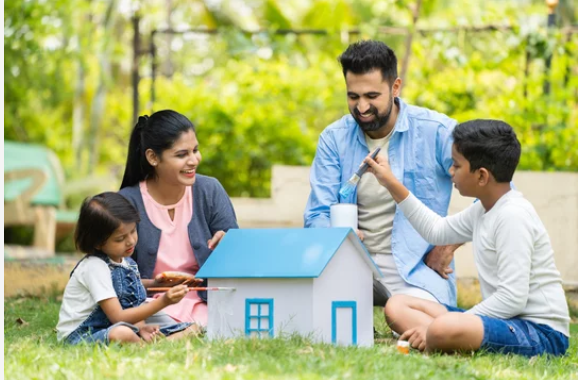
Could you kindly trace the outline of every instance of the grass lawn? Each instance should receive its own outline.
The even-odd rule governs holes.
[[[485,354],[465,355],[441,355],[425,356],[415,351],[406,357],[395,350],[379,308],[375,308],[375,326],[384,339],[378,340],[373,348],[339,348],[329,345],[314,344],[299,338],[263,340],[250,340],[244,339],[210,342],[198,338],[177,342],[162,341],[149,346],[85,346],[69,347],[57,344],[55,330],[60,304],[54,297],[6,299],[4,304],[5,354],[5,379],[117,379],[259,379],[408,379],[547,379],[578,379],[578,324],[571,325],[572,336],[570,349],[565,357],[552,359],[541,357],[529,359],[520,357]],[[23,322],[17,323],[19,317]]]

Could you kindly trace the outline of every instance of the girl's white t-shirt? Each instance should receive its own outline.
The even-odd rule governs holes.
[[[111,272],[107,264],[102,259],[92,256],[82,260],[75,270],[66,287],[64,293],[57,326],[57,339],[60,341],[64,339],[80,326],[98,306],[98,302],[107,299],[117,297],[112,281]],[[120,265],[124,265],[124,259]]]

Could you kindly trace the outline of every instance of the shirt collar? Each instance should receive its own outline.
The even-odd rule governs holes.
[[[403,100],[396,96],[395,101],[399,106],[399,112],[394,128],[395,132],[404,132],[408,130],[409,128],[408,122],[407,113],[408,110],[407,105]]]

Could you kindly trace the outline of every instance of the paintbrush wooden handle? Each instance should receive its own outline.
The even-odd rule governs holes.
[[[188,287],[188,291],[209,291],[228,290],[233,290],[236,288],[224,287]],[[147,288],[147,291],[154,292],[164,292],[168,291],[172,288],[170,287],[150,287],[152,288]]]
[[[164,292],[168,291],[173,287],[150,287],[152,288],[147,288],[147,291],[156,292]],[[205,288],[200,288],[188,287],[188,291],[199,290],[205,290]]]

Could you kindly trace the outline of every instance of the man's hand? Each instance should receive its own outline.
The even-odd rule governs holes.
[[[363,241],[364,239],[364,234],[358,229],[355,230],[355,231],[360,240]]]
[[[426,336],[427,326],[419,326],[406,331],[401,335],[399,339],[408,341],[410,346],[420,351],[424,351],[426,347]]]
[[[449,266],[454,256],[454,252],[460,245],[450,245],[446,246],[436,246],[425,256],[424,261],[427,266],[435,271],[442,277],[445,279],[449,279],[449,274],[453,272],[453,269]]]

